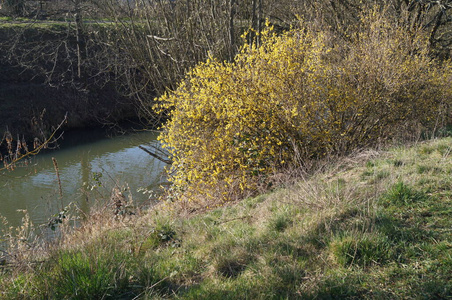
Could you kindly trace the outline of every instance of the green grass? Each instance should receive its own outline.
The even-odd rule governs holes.
[[[135,299],[298,299],[452,299],[452,187],[450,151],[452,138],[445,138],[416,145],[410,148],[401,147],[366,158],[365,154],[356,159],[332,165],[330,169],[287,188],[202,213],[185,215],[161,207],[145,215],[124,221],[89,222],[48,253],[43,261],[37,264],[23,263],[0,270],[0,299]]]

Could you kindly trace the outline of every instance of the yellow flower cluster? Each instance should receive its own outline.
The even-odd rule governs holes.
[[[170,92],[158,99],[157,109],[170,111],[170,119],[162,128],[160,139],[174,162],[169,173],[171,182],[189,198],[196,195],[228,198],[231,190],[238,192],[255,188],[256,179],[304,159],[318,158],[332,152],[344,152],[373,143],[378,138],[389,138],[403,121],[427,124],[436,118],[440,108],[446,99],[450,98],[450,72],[434,63],[428,56],[428,46],[422,34],[414,33],[410,34],[374,12],[363,17],[360,31],[335,44],[339,39],[327,31],[310,30],[307,26],[276,36],[270,27],[261,34],[262,46],[245,45],[232,63],[222,62],[212,59],[198,65],[179,86],[176,91]]]

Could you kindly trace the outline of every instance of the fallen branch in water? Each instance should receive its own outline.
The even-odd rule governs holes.
[[[141,146],[138,146],[139,148],[155,158],[167,164],[172,164],[172,161],[154,153],[144,147],[140,145]]]

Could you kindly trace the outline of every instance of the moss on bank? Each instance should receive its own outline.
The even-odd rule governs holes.
[[[145,299],[168,298],[197,299],[269,299],[322,298],[407,299],[444,299],[452,297],[452,218],[452,176],[452,138],[445,138],[379,153],[370,151],[327,165],[325,170],[286,188],[202,213],[185,213],[161,206],[145,214],[118,221],[107,215],[92,215],[81,228],[65,236],[58,244],[38,253],[28,252],[27,259],[6,261],[0,272],[0,299]]]

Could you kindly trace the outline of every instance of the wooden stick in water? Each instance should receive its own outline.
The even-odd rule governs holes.
[[[59,189],[59,193],[61,200],[63,196],[61,181],[60,178],[58,165],[56,160],[53,156],[52,159],[57,178]],[[62,204],[62,210],[64,207],[63,202]]]

